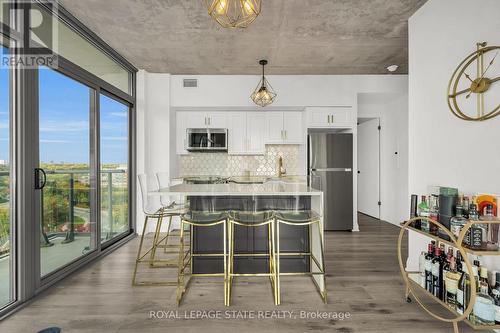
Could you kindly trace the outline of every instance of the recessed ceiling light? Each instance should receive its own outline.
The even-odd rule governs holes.
[[[400,67],[397,65],[391,65],[387,67],[387,70],[392,73],[393,72],[394,72]]]

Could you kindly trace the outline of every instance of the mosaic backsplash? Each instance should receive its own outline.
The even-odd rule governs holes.
[[[288,175],[297,175],[299,170],[299,146],[293,145],[267,145],[265,155],[252,156],[236,155],[229,155],[226,153],[192,153],[188,155],[184,155],[180,157],[180,176],[214,175],[229,176],[244,176],[246,171],[250,171],[252,176],[273,176],[277,174],[279,156],[283,156],[283,163]]]

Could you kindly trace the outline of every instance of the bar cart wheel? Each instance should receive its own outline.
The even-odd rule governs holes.
[[[412,299],[408,296],[406,299],[407,304],[408,303],[412,303]]]

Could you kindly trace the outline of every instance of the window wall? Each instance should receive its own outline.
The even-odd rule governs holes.
[[[0,65],[0,317],[18,305],[27,301],[43,290],[112,248],[132,239],[134,231],[135,176],[134,172],[135,80],[136,69],[60,6],[50,6],[56,2],[31,1],[31,9],[19,14],[37,15],[37,19],[13,21],[10,30],[0,23],[0,38],[5,35],[13,45],[23,47],[25,34],[29,34],[30,44],[45,52],[41,57],[57,56],[55,63],[35,62],[30,65]],[[28,25],[42,17],[45,22],[50,19],[54,30],[42,26],[32,29]],[[0,57],[9,56],[9,52],[4,43],[0,45]],[[25,10],[24,6],[15,6],[16,10]],[[20,50],[17,54],[22,57],[26,50]],[[0,12],[0,22],[6,13]]]
[[[112,98],[102,94],[100,94],[100,150],[101,194],[100,198],[101,212],[101,241],[105,242],[129,232],[129,114],[129,106]]]
[[[40,192],[41,204],[41,242],[40,246],[41,264],[41,276],[46,275],[82,256],[94,249],[95,227],[96,222],[91,219],[91,193],[90,150],[90,122],[92,89],[64,75],[46,67],[41,67],[39,73],[39,166],[45,174],[45,183]]]
[[[10,165],[11,155],[10,124],[10,77],[8,68],[0,68],[0,308],[14,300],[13,299],[12,291],[13,289],[14,273],[12,268],[14,261],[12,249],[12,227],[11,204],[12,200],[11,189],[11,169]],[[0,56],[4,56],[9,54],[9,50],[0,43]]]

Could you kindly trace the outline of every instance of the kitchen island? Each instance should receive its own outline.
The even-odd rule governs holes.
[[[281,225],[280,230],[280,252],[291,254],[280,258],[281,273],[294,272],[318,272],[317,266],[312,263],[311,253],[319,262],[323,261],[323,253],[321,243],[323,237],[323,193],[302,183],[283,180],[274,180],[259,184],[239,184],[235,183],[217,184],[178,184],[156,191],[149,192],[150,196],[184,197],[189,201],[190,209],[194,211],[263,211],[267,210],[278,211],[312,210],[320,215],[320,223],[309,226],[297,226]],[[204,274],[223,271],[223,260],[219,257],[207,256],[202,254],[222,253],[223,235],[223,227],[201,228],[193,227],[191,236],[192,272]],[[264,272],[269,269],[268,257],[247,257],[243,254],[264,253],[268,250],[267,228],[237,228],[235,232],[235,252],[243,255],[235,258],[235,271],[239,273],[256,272]],[[325,294],[325,287],[323,275],[311,275],[321,295]],[[306,253],[306,255],[292,255],[295,253]]]

